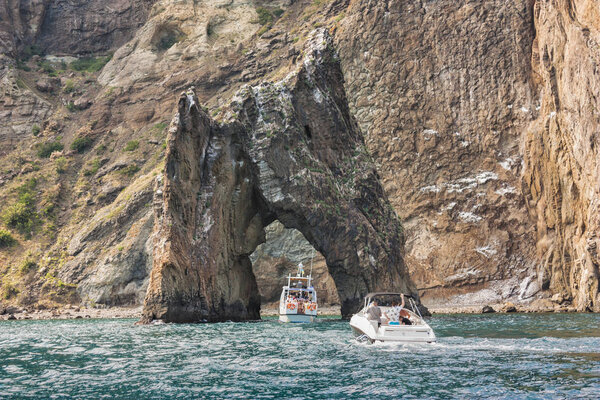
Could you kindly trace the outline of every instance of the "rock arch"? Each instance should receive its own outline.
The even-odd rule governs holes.
[[[362,135],[348,108],[339,62],[327,33],[320,29],[309,39],[303,62],[282,81],[244,88],[237,94],[220,123],[215,122],[201,109],[192,90],[182,94],[169,133],[164,173],[157,180],[154,202],[155,212],[155,234],[154,263],[143,311],[143,320],[147,322],[156,319],[172,322],[239,320],[258,319],[260,315],[260,300],[249,256],[264,239],[264,227],[277,219],[286,227],[298,229],[316,249],[325,256],[328,268],[337,285],[343,317],[357,310],[363,295],[372,290],[399,290],[417,295],[403,260],[404,239],[401,224],[384,194],[373,162],[365,148]]]

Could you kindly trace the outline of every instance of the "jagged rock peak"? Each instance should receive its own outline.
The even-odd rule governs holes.
[[[358,308],[364,294],[374,290],[396,290],[417,295],[416,290],[409,277],[403,258],[404,237],[401,224],[384,194],[372,159],[366,150],[361,132],[349,111],[339,61],[326,30],[316,30],[307,44],[303,61],[283,81],[244,88],[236,95],[223,120],[218,124],[201,109],[193,92],[182,93],[169,133],[164,173],[156,183],[154,263],[143,312],[143,321],[161,320],[175,322],[259,319],[260,299],[249,256],[264,239],[264,228],[276,219],[286,227],[298,229],[315,248],[324,255],[330,273],[336,284],[344,316],[348,316]]]

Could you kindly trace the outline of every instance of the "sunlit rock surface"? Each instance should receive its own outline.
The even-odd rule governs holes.
[[[539,261],[538,274],[543,287],[560,296],[561,301],[572,301],[578,310],[600,311],[598,237],[600,227],[599,164],[600,101],[598,97],[600,90],[600,1],[579,0],[571,2],[536,2],[534,8],[537,36],[533,44],[532,59],[533,72],[540,86],[540,109],[538,117],[528,131],[524,139],[524,188],[529,196],[529,205],[535,216],[537,247],[536,257]]]

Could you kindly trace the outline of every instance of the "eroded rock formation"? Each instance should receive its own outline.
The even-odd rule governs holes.
[[[280,222],[276,221],[265,228],[265,243],[259,245],[250,257],[261,297],[261,305],[270,304],[272,309],[278,307],[282,287],[288,275],[295,272],[299,263],[303,263],[307,273],[311,272],[314,279],[314,286],[318,295],[319,306],[339,306],[339,300],[336,285],[328,271],[325,259],[320,253],[316,251],[298,230],[285,228]]]
[[[36,178],[34,194],[38,222],[30,237],[1,222],[18,243],[0,249],[0,290],[9,297],[1,301],[22,306],[78,301],[89,304],[138,304],[144,296],[153,255],[152,182],[164,158],[163,142],[172,113],[172,95],[194,85],[200,101],[215,116],[243,85],[280,80],[301,57],[307,33],[319,24],[331,30],[340,57],[351,114],[355,115],[389,200],[402,219],[407,240],[405,260],[426,304],[459,306],[511,301],[520,306],[532,302],[569,310],[598,310],[597,203],[598,55],[598,1],[486,0],[329,1],[165,0],[134,2],[130,0],[88,1],[0,0],[0,194],[0,215],[17,200],[19,187]],[[114,51],[111,61],[98,73],[73,70],[67,65],[72,59],[95,52],[98,57]],[[65,149],[46,159],[37,155],[38,146],[59,141]],[[81,152],[71,150],[72,142],[85,137],[93,142]],[[266,252],[255,267],[279,261]],[[19,266],[33,260],[39,265],[23,275]],[[26,59],[25,50],[48,53]],[[133,151],[123,150],[130,141],[140,145]],[[267,278],[273,270],[267,268],[256,275]],[[211,121],[211,133],[222,128]]]
[[[600,311],[599,270],[600,260],[598,254],[600,222],[599,163],[600,101],[598,97],[600,90],[600,4],[597,0],[536,2],[534,9],[536,33],[532,56],[533,71],[541,86],[541,107],[539,116],[528,131],[524,141],[524,160],[527,167],[524,174],[525,188],[531,197],[529,205],[536,215],[537,240],[537,256],[540,261],[539,274],[543,287],[555,293],[561,293],[579,309]]]
[[[520,182],[522,170],[520,147],[522,133],[537,114],[535,89],[530,79],[530,57],[533,38],[531,2],[527,0],[511,1],[415,1],[359,1],[351,3],[335,40],[340,51],[350,105],[367,136],[366,143],[377,162],[385,190],[403,222],[407,235],[407,263],[417,286],[424,289],[423,301],[444,304],[449,298],[458,303],[457,294],[480,292],[463,298],[465,302],[496,301],[509,297],[530,298],[539,291],[534,253],[534,227],[528,213]]]
[[[48,54],[87,54],[99,52],[106,52],[127,42],[139,27],[144,23],[155,0],[143,0],[139,1],[127,0],[56,1],[42,0],[2,0],[0,4],[0,52],[16,56],[24,47],[34,45],[40,50]]]
[[[155,194],[156,220],[154,263],[143,313],[144,321],[158,319],[177,322],[257,319],[261,304],[248,256],[264,238],[264,227],[277,219],[286,227],[298,229],[316,249],[325,256],[328,268],[337,286],[343,315],[347,316],[357,308],[363,295],[372,290],[396,290],[415,294],[415,288],[408,276],[402,254],[404,239],[400,223],[385,196],[372,160],[365,148],[362,135],[348,108],[339,63],[330,38],[322,29],[309,40],[304,59],[298,69],[279,82],[244,88],[238,94],[221,123],[214,122],[201,109],[193,92],[183,93],[169,134],[165,170]]]

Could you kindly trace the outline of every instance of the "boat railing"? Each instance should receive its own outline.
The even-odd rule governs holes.
[[[409,304],[410,302],[412,309],[413,307],[413,312],[416,312],[423,321],[423,318],[419,309],[419,308],[416,303],[412,297],[409,297]]]

